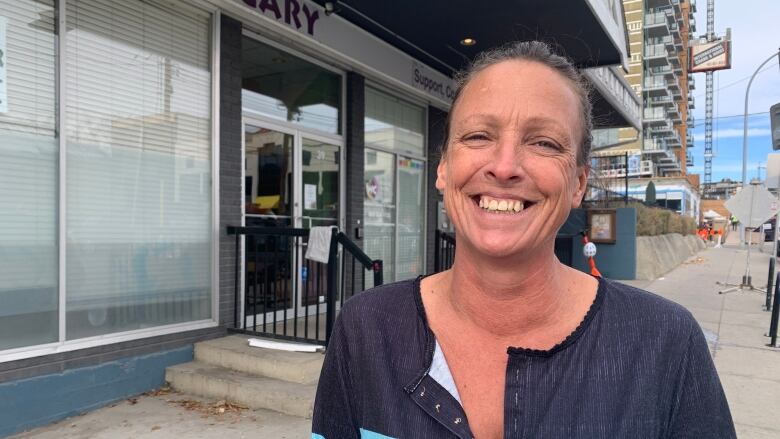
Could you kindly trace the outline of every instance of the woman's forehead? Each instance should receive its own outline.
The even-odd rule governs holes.
[[[557,123],[580,125],[580,105],[578,97],[569,81],[556,71],[538,62],[513,60],[503,62],[490,66],[474,75],[464,88],[453,108],[453,123],[460,124],[474,122],[499,123],[503,120],[515,121],[522,120],[535,125]]]

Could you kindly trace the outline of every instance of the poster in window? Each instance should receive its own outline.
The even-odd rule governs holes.
[[[616,240],[616,210],[603,209],[601,210],[589,210],[588,215],[589,235],[588,237],[591,242],[598,243],[614,244]]]
[[[5,113],[8,111],[7,86],[7,75],[8,65],[6,40],[7,20],[5,17],[0,16],[0,113]]]
[[[311,210],[317,209],[317,185],[313,184],[304,184],[304,209]]]

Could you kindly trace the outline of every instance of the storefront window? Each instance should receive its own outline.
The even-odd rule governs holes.
[[[269,117],[295,123],[327,133],[340,134],[341,76],[307,61],[248,37],[243,37],[242,42],[242,107]]]
[[[0,350],[58,341],[58,201],[58,146],[56,108],[56,3],[52,0],[0,0]]]
[[[364,249],[371,258],[383,260],[384,270],[383,275],[386,282],[415,277],[424,271],[424,206],[425,202],[424,179],[425,162],[423,158],[425,149],[424,134],[424,109],[371,88],[366,88],[365,145],[365,182],[364,211],[365,234]]]
[[[395,174],[395,157],[391,153],[366,149],[365,156],[364,178],[365,182],[364,203],[364,250],[372,259],[381,259],[383,263],[383,277],[386,282],[392,281],[395,277],[394,263],[395,259],[394,247],[395,235]]]
[[[210,15],[176,1],[130,0],[71,0],[67,2],[68,29],[66,54],[67,126],[67,268],[66,333],[67,340],[176,323],[208,319],[211,315],[211,126]]]
[[[394,97],[371,88],[366,88],[365,131],[366,145],[390,150],[401,153],[423,157],[425,144],[424,137],[424,129],[425,117],[423,108]]]

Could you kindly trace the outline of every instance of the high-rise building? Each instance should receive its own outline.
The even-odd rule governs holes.
[[[635,180],[628,188],[629,196],[643,198],[647,182],[652,179],[661,196],[674,197],[678,212],[692,216],[698,216],[699,195],[695,184],[698,176],[688,175],[687,168],[693,165],[693,158],[688,149],[694,147],[693,136],[688,129],[693,127],[693,116],[688,113],[695,106],[691,91],[695,88],[693,76],[688,73],[688,46],[697,27],[693,15],[696,10],[696,0],[622,0],[629,43],[629,68],[624,77],[643,102],[641,131],[633,128],[622,128],[608,132],[597,132],[594,136],[594,155],[608,156],[627,155],[634,159],[625,161],[625,172]],[[665,193],[663,185],[666,179],[674,182],[674,193]]]

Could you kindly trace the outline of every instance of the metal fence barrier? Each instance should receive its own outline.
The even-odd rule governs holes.
[[[227,226],[227,235],[235,235],[234,316],[232,332],[327,345],[331,335],[336,316],[345,300],[365,290],[367,278],[374,287],[383,283],[381,260],[373,260],[344,234],[333,229],[327,264],[304,258],[310,230],[293,228]],[[244,246],[243,260],[241,256],[242,237]]]
[[[435,234],[434,267],[436,273],[449,269],[454,262],[455,252],[455,236],[453,234],[436,229]]]

